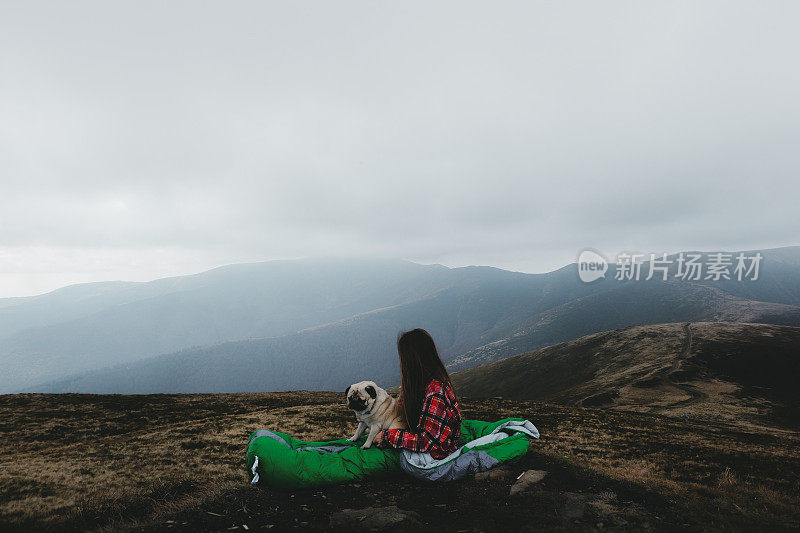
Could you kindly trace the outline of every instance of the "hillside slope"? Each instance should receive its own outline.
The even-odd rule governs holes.
[[[796,425],[800,420],[800,390],[796,385],[796,378],[800,373],[800,328],[759,324],[709,323],[685,323],[633,327],[590,335],[571,341],[476,367],[453,374],[453,380],[460,393],[468,396],[553,401],[570,405],[599,406],[677,416],[687,415],[715,421],[746,421],[763,425]]]
[[[800,307],[783,304],[749,300],[734,296],[715,287],[692,283],[670,281],[645,283],[627,282],[604,291],[576,299],[532,317],[520,325],[507,337],[463,353],[448,362],[448,370],[457,371],[597,332],[641,325],[676,322],[699,321],[740,322],[762,323],[793,326],[800,326]]]

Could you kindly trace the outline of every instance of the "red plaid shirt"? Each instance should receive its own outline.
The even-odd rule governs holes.
[[[435,459],[441,459],[455,451],[461,446],[460,439],[460,432],[462,416],[453,391],[450,385],[443,387],[440,381],[435,379],[430,381],[426,389],[418,425],[419,431],[415,432],[401,429],[385,429],[383,437],[387,445],[396,448],[403,448],[418,452],[428,452]]]

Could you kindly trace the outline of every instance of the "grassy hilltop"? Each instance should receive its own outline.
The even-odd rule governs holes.
[[[413,511],[424,528],[454,531],[641,529],[791,529],[800,526],[800,501],[797,474],[800,470],[800,435],[794,430],[709,422],[644,413],[497,399],[462,398],[465,417],[491,420],[509,416],[526,416],[541,430],[542,438],[531,443],[528,455],[496,475],[444,485],[426,484],[400,475],[314,490],[283,493],[250,486],[244,463],[246,437],[256,428],[279,428],[305,439],[330,439],[348,435],[354,427],[352,413],[345,408],[342,392],[292,392],[253,394],[119,396],[25,394],[0,396],[3,445],[0,449],[0,527],[7,530],[89,529],[226,530],[286,529],[317,530],[336,528],[342,510],[396,506],[398,512]],[[528,469],[547,470],[547,477],[527,491],[511,497],[508,491],[518,474]]]

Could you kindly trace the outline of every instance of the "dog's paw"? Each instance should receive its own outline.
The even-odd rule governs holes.
[[[362,450],[367,449],[371,447],[371,443],[369,444],[365,443],[360,447]]]
[[[355,442],[353,441],[358,440],[354,437],[350,437],[350,438],[345,439],[350,442]]]

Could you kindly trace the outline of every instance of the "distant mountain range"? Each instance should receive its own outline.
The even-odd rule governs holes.
[[[76,285],[36,297],[0,299],[0,360],[9,371],[0,376],[0,391],[151,393],[342,389],[352,382],[368,378],[390,386],[400,380],[395,343],[397,332],[419,326],[431,332],[450,370],[458,370],[594,333],[623,327],[668,322],[712,321],[753,322],[800,326],[800,247],[763,250],[758,281],[676,280],[671,270],[669,280],[621,281],[614,279],[614,264],[603,280],[581,283],[574,264],[546,274],[526,274],[489,267],[452,268],[390,260],[312,259],[233,265],[194,275],[137,283],[114,282]]]

